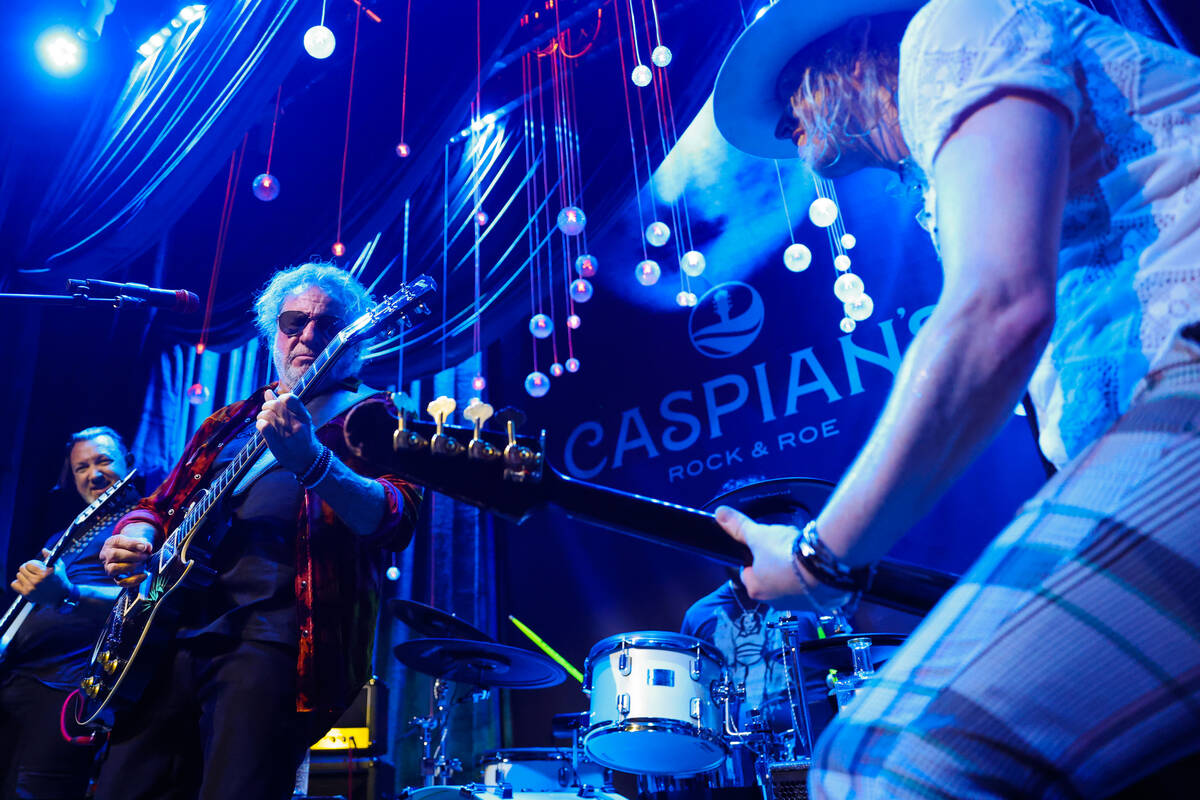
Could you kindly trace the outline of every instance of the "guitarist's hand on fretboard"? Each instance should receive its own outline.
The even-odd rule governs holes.
[[[265,401],[256,419],[256,428],[262,435],[269,449],[281,466],[300,476],[310,468],[321,453],[321,447],[315,436],[312,417],[300,398],[288,392],[277,396],[269,389],[265,392]]]
[[[42,549],[42,560],[32,559],[19,566],[15,580],[10,585],[13,590],[26,597],[30,602],[44,606],[57,606],[70,596],[72,584],[66,576],[65,571],[46,566],[45,559],[49,559],[50,551]]]
[[[105,542],[99,554],[107,575],[123,586],[129,587],[138,585],[146,576],[144,564],[149,560],[153,549],[152,542],[156,532],[154,526],[144,522],[134,522],[125,526],[120,534],[109,537]]]

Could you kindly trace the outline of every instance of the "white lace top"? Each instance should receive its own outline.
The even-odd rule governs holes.
[[[1077,455],[1127,408],[1139,380],[1166,351],[1181,325],[1200,320],[1200,59],[1132,33],[1079,3],[1063,0],[933,0],[915,16],[902,42],[899,90],[900,121],[905,140],[919,166],[930,176],[933,157],[964,113],[998,91],[1016,89],[1044,94],[1064,106],[1072,118],[1069,184],[1057,281],[1057,323],[1029,387],[1041,424],[1041,448],[1059,466]],[[927,211],[933,212],[934,185],[926,194]]]

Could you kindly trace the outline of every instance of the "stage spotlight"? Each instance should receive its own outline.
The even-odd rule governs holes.
[[[72,29],[63,24],[46,29],[38,38],[35,44],[38,60],[46,71],[56,77],[71,77],[78,73],[84,66],[86,59],[86,49],[83,42]]]

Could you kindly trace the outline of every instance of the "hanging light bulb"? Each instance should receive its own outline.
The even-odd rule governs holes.
[[[345,254],[345,245],[339,241],[334,243],[331,247],[331,251],[333,255],[339,257]]]
[[[638,263],[635,269],[635,276],[639,283],[646,287],[657,283],[661,274],[661,269],[656,261],[647,259]]]
[[[401,158],[407,158],[411,153],[411,148],[406,142],[401,142],[396,145],[395,150],[397,156]]]
[[[696,277],[703,273],[706,267],[706,260],[701,252],[693,250],[689,250],[680,258],[680,266],[682,271],[689,276]]]
[[[257,199],[264,202],[270,202],[278,197],[280,190],[280,186],[277,178],[269,173],[262,173],[255,178],[252,184],[252,192]]]
[[[598,267],[598,262],[596,258],[589,254],[583,254],[578,256],[575,262],[575,268],[579,276],[583,278],[591,278],[596,274]]]
[[[472,388],[478,392],[483,390],[486,386],[486,379],[482,375],[478,374],[472,378]]]
[[[486,226],[489,220],[488,214],[484,210],[479,210],[475,215],[475,222],[480,227]]]
[[[649,67],[643,64],[639,64],[632,70],[631,79],[634,84],[639,87],[644,87],[650,84],[652,80],[652,73]]]
[[[549,391],[550,385],[550,380],[548,376],[539,371],[535,371],[528,374],[524,383],[524,388],[529,395],[536,398],[544,396]]]
[[[676,304],[682,307],[688,307],[696,305],[697,301],[697,298],[695,294],[689,291],[683,290],[676,294]]]
[[[575,206],[568,206],[559,211],[556,222],[558,228],[564,235],[571,236],[577,235],[583,231],[586,225],[586,216],[582,210]]]
[[[569,292],[572,299],[578,303],[585,303],[590,300],[593,294],[593,288],[590,282],[580,277],[571,283]]]
[[[554,328],[553,321],[547,315],[539,313],[531,317],[529,324],[529,331],[535,338],[544,339],[552,335]]]
[[[843,317],[839,324],[841,330],[846,333],[852,333],[856,328],[856,324],[855,320],[849,317]]]
[[[387,568],[385,574],[388,581],[398,581],[401,576],[401,572],[398,566],[392,565]]]
[[[580,365],[580,360],[572,356],[564,363],[568,372],[574,373],[578,372]]]
[[[653,246],[659,247],[665,245],[670,238],[671,234],[670,227],[665,223],[661,221],[654,221],[646,228],[645,235],[647,242]]]
[[[844,273],[836,279],[833,289],[835,296],[844,303],[849,303],[861,297],[864,293],[864,285],[862,280],[856,275],[852,273]]]
[[[844,249],[849,250],[853,249],[856,244],[856,237],[849,233],[844,233],[841,237],[840,241]]]
[[[651,59],[652,63],[661,68],[667,67],[671,62],[673,55],[671,50],[664,45],[659,44],[651,53]]]
[[[324,59],[329,57],[335,48],[336,40],[331,30],[323,25],[316,25],[307,30],[303,38],[303,46],[307,53],[315,59]]]
[[[193,405],[199,405],[208,400],[211,395],[210,389],[200,381],[190,386],[187,392],[187,401]]]
[[[581,318],[576,314],[570,314],[567,319],[567,327],[573,330],[579,328],[581,323]]]
[[[851,266],[851,259],[845,253],[835,256],[834,263],[835,269],[841,272],[845,272],[849,270]]]
[[[853,300],[844,304],[844,309],[847,317],[856,321],[863,321],[870,317],[874,309],[873,299],[867,294],[864,293]]]
[[[817,197],[811,204],[809,210],[809,216],[812,223],[818,227],[826,228],[832,225],[836,220],[838,216],[838,208],[836,204],[832,199],[824,197]]]
[[[551,376],[556,377],[560,377],[564,372],[564,368],[562,364],[558,362],[553,362],[550,367],[550,372]]]
[[[811,265],[812,255],[808,247],[800,243],[793,243],[784,250],[783,260],[786,268],[791,271],[796,272],[801,272],[805,270]]]

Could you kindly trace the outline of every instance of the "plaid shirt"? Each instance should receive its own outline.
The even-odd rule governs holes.
[[[337,715],[370,676],[370,658],[380,601],[382,571],[389,552],[405,548],[412,537],[421,495],[420,489],[393,475],[385,474],[349,453],[343,438],[345,412],[318,428],[316,436],[358,475],[374,478],[384,488],[387,507],[377,530],[366,536],[355,535],[314,490],[306,490],[297,519],[295,595],[300,634],[298,657],[297,710]],[[161,544],[174,519],[181,519],[190,499],[220,473],[212,466],[225,443],[262,408],[265,389],[260,387],[250,398],[219,409],[200,426],[166,480],[118,523],[115,533],[132,522],[148,522],[157,528],[156,547]]]

